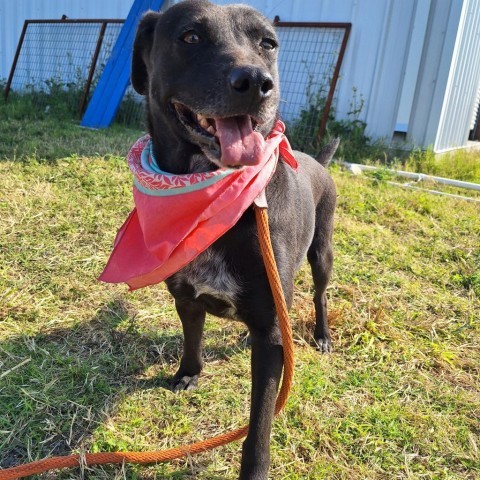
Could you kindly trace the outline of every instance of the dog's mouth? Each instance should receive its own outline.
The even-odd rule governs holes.
[[[258,122],[252,117],[248,115],[242,115],[227,117],[211,117],[195,112],[182,104],[175,102],[173,104],[178,119],[187,131],[192,140],[198,144],[209,160],[223,167],[238,167],[246,165],[255,165],[260,163],[265,146],[265,141],[261,133],[256,130],[259,126]]]

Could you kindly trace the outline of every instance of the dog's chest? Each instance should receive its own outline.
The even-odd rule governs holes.
[[[224,255],[220,252],[209,248],[198,256],[189,264],[171,277],[168,283],[169,288],[173,295],[182,297],[189,296],[191,300],[203,301],[210,313],[227,318],[238,319],[237,308],[237,303],[241,290],[241,283],[225,260]]]

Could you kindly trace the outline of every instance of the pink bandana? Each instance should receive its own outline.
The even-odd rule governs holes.
[[[129,152],[127,160],[134,177],[134,186],[133,190],[135,207],[117,234],[113,251],[99,280],[111,283],[126,282],[132,290],[161,282],[189,263],[234,225],[245,211],[264,190],[275,170],[279,155],[293,168],[297,169],[297,164],[284,133],[285,128],[282,122],[277,121],[272,132],[266,140],[263,154],[258,164],[237,169],[221,168],[212,172],[175,175],[163,172],[156,166],[151,153],[151,143],[148,135],[138,140]]]

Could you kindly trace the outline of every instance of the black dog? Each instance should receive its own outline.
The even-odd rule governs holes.
[[[151,136],[156,160],[162,170],[177,174],[213,170],[223,163],[217,128],[254,129],[267,137],[277,118],[279,91],[277,61],[278,40],[271,23],[254,9],[241,5],[220,7],[203,0],[185,0],[163,13],[148,12],[139,24],[133,51],[132,82],[137,92],[146,96],[149,132]],[[173,390],[188,390],[196,386],[202,367],[202,334],[206,312],[219,316],[242,321],[249,327],[252,351],[252,395],[249,433],[244,443],[240,479],[266,479],[269,466],[270,433],[278,385],[282,369],[282,345],[272,296],[259,248],[253,209],[249,208],[236,225],[185,268],[167,279],[167,286],[174,297],[184,334],[184,350],[180,366],[173,380]],[[316,325],[314,337],[323,353],[331,349],[327,318],[325,290],[332,270],[333,255],[331,245],[336,194],[332,180],[324,168],[337,148],[333,145],[316,160],[302,153],[294,152],[300,167],[296,173],[280,159],[275,173],[266,190],[273,246],[288,307],[292,303],[294,275],[306,255],[311,266],[315,288]]]

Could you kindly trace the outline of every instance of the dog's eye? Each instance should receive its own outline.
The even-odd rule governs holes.
[[[274,40],[269,38],[264,38],[260,43],[260,45],[263,49],[268,50],[273,50],[278,47],[278,43]]]
[[[193,30],[189,30],[182,35],[181,38],[182,41],[189,44],[197,44],[201,42],[202,38]]]

